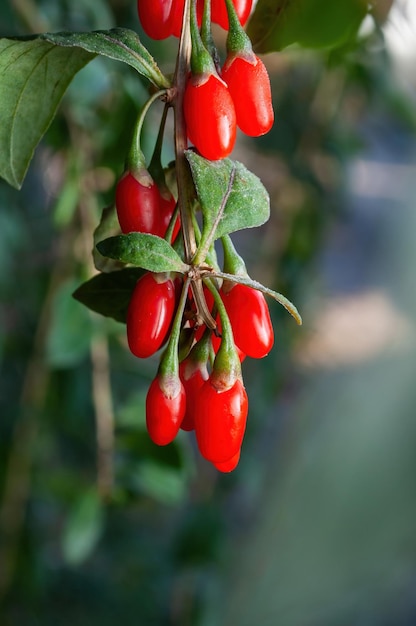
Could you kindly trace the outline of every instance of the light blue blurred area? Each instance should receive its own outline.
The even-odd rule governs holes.
[[[251,626],[414,626],[416,622],[416,165],[416,138],[384,117],[363,119],[362,133],[367,147],[357,160],[351,162],[345,210],[333,224],[319,260],[318,271],[322,294],[309,293],[313,306],[306,300],[302,308],[307,311],[305,325],[312,329],[301,353],[299,375],[306,380],[292,406],[282,433],[275,446],[275,456],[264,469],[267,473],[252,528],[235,539],[221,625]],[[327,309],[335,301],[340,318],[345,312],[349,323],[337,323],[335,314],[327,315]],[[277,420],[286,409],[279,404],[275,410]],[[342,303],[351,308],[343,313]]]

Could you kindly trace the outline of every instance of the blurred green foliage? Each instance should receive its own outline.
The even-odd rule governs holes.
[[[352,46],[325,55],[297,50],[268,57],[278,120],[270,134],[260,140],[241,139],[237,157],[260,177],[271,194],[272,216],[258,233],[241,233],[235,240],[253,276],[292,298],[306,313],[306,330],[302,332],[277,304],[269,304],[276,327],[276,346],[265,361],[245,363],[244,372],[250,403],[249,426],[238,471],[221,476],[195,454],[193,438],[184,432],[167,448],[156,448],[147,437],[144,422],[144,398],[157,366],[157,358],[140,362],[127,352],[124,325],[91,313],[70,296],[77,286],[95,273],[91,259],[93,235],[103,209],[112,203],[115,179],[120,175],[137,110],[147,97],[147,85],[129,68],[106,59],[96,59],[76,76],[50,129],[38,149],[20,193],[0,182],[0,623],[5,626],[114,624],[240,626],[334,626],[345,625],[412,626],[416,618],[410,592],[414,579],[414,402],[411,393],[415,355],[307,376],[292,363],[293,350],[307,334],[315,288],[323,278],[316,269],[328,229],[346,219],[349,163],[366,148],[365,124],[380,118],[383,132],[389,124],[414,142],[416,120],[410,99],[399,89],[378,28]],[[171,71],[176,42],[151,42],[139,30],[134,3],[124,0],[21,1],[0,3],[0,34],[7,36],[45,31],[107,29],[116,25],[136,29],[164,70]],[[396,283],[399,298],[414,288],[407,257],[398,243],[393,256],[402,287]],[[410,218],[403,230],[392,231],[409,252],[414,248]],[[149,156],[158,130],[151,117],[145,127],[145,152]],[[172,158],[172,145],[165,146],[165,162]]]

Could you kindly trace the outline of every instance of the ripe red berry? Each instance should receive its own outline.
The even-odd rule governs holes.
[[[188,136],[202,156],[210,160],[217,160],[227,157],[231,152],[234,146],[236,137],[236,118],[234,104],[227,86],[216,74],[211,74],[207,77],[197,76],[190,76],[187,83],[184,96],[184,112]]]
[[[222,71],[222,77],[227,84],[235,106],[237,124],[244,133],[250,136],[259,136],[268,132],[272,127],[274,119],[270,81],[267,71],[262,61],[254,53],[252,59],[241,56],[232,56],[227,58]]]
[[[184,387],[178,378],[174,379],[172,385],[165,385],[158,375],[150,386],[146,399],[146,424],[149,435],[154,443],[161,446],[166,445],[172,442],[177,434],[185,413],[186,399]]]
[[[199,408],[200,400],[199,396],[201,388],[204,383],[208,378],[208,372],[205,364],[199,363],[194,363],[188,359],[187,359],[180,364],[180,377],[186,393],[186,411],[180,428],[186,431],[192,431],[195,427],[195,416]]]
[[[214,463],[222,463],[227,461],[237,454],[241,446],[245,430],[248,408],[248,399],[242,381],[238,378],[230,389],[218,393],[210,378],[202,385],[199,395],[199,407],[195,417],[195,429],[198,446],[203,457]]]
[[[154,233],[158,226],[158,215],[160,195],[157,187],[148,174],[144,179],[146,184],[143,184],[134,177],[131,172],[127,171],[119,180],[116,187],[115,198],[116,207],[118,218],[122,232],[125,233],[133,232]]]
[[[148,272],[139,279],[134,289],[127,311],[127,337],[130,350],[136,357],[147,358],[159,350],[166,340],[171,326],[176,306],[175,286],[172,280],[164,278],[160,275]]]
[[[241,453],[240,449],[235,455],[228,460],[224,462],[218,463],[214,463],[215,468],[220,471],[224,473],[228,473],[234,470],[237,466],[239,462],[240,458],[240,451]]]
[[[225,0],[211,0],[211,13],[212,21],[218,24],[227,31],[229,28],[229,23]],[[246,24],[252,8],[253,0],[233,0],[233,2],[237,15],[242,26]]]
[[[147,35],[153,39],[158,40],[164,39],[168,37],[172,34],[172,13],[176,0],[137,0],[138,15],[143,29]]]
[[[173,0],[173,5],[171,27],[171,34],[177,37],[180,37],[181,33],[183,17],[184,5],[185,0]],[[197,0],[197,21],[199,26],[201,25],[202,19],[204,0]],[[148,3],[151,0],[147,0]]]
[[[241,284],[236,284],[226,293],[220,292],[231,323],[235,343],[242,352],[248,356],[254,358],[262,358],[268,354],[273,346],[274,338],[274,334],[267,303],[263,294],[257,290]]]
[[[165,237],[168,228],[174,211],[176,206],[176,201],[172,195],[167,197],[162,196],[159,191],[158,227],[156,231],[153,233],[163,238]],[[180,220],[179,215],[176,220],[172,235],[172,242],[174,242],[179,231],[180,227]]]

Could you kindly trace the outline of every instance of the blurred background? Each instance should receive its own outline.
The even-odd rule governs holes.
[[[366,17],[356,41],[328,53],[294,47],[264,57],[272,77],[276,122],[268,136],[254,140],[241,136],[233,156],[261,177],[271,196],[272,217],[264,227],[233,236],[252,276],[294,300],[305,321],[300,329],[280,306],[270,301],[276,336],[274,349],[265,360],[244,362],[243,372],[250,403],[248,428],[238,469],[229,475],[219,474],[196,453],[194,439],[185,431],[167,448],[158,448],[149,441],[144,426],[144,397],[157,368],[158,357],[140,361],[128,353],[123,325],[92,313],[70,297],[76,287],[95,273],[91,258],[92,236],[103,207],[111,204],[138,108],[147,99],[147,87],[130,67],[97,57],[75,77],[51,126],[37,150],[21,192],[0,181],[0,621],[3,626],[67,625],[219,626],[416,626],[416,293],[414,273],[416,255],[416,7],[413,0],[374,2],[376,20]],[[0,5],[0,36],[14,36],[46,31],[107,29],[116,25],[136,29],[165,72],[171,71],[177,41],[152,42],[141,32],[133,0],[7,0]],[[145,126],[145,152],[151,155],[161,111],[154,107]],[[164,157],[167,164],[174,154],[168,141]],[[222,46],[225,33],[218,28],[215,39]]]

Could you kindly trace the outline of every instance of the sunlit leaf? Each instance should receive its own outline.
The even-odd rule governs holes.
[[[241,163],[226,159],[219,161],[208,161],[189,149],[185,154],[190,165],[198,199],[201,205],[204,221],[201,246],[207,241],[216,239],[237,230],[260,226],[268,220],[270,213],[270,205],[268,193],[259,178],[248,170]]]
[[[134,232],[128,234],[111,237],[102,241],[97,244],[97,248],[102,255],[114,259],[137,266],[152,272],[185,272],[188,267],[166,240],[151,234]]]
[[[40,38],[60,46],[81,48],[95,55],[103,55],[115,60],[121,61],[129,65],[159,88],[166,88],[170,86],[168,79],[163,75],[152,56],[141,43],[137,34],[132,30],[121,28],[116,28],[106,31],[96,31],[84,33],[46,33]]]

